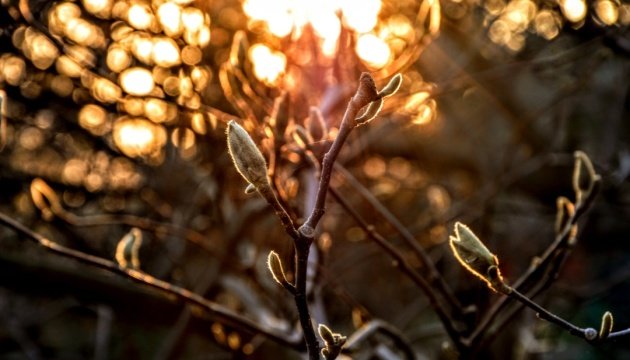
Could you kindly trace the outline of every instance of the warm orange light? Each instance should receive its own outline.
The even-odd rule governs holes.
[[[585,17],[587,12],[587,8],[586,4],[584,0],[560,0],[561,10],[566,18],[570,21],[576,23],[582,21]]]
[[[156,123],[160,123],[167,120],[168,110],[168,106],[166,102],[160,99],[152,98],[144,101],[144,113],[148,119]]]
[[[347,0],[340,3],[343,14],[344,23],[350,28],[360,33],[370,32],[376,26],[378,19],[378,15],[381,8],[381,0]]]
[[[554,38],[559,34],[560,28],[559,29],[560,24],[559,19],[556,18],[556,14],[552,11],[546,9],[539,11],[534,20],[534,27],[537,33],[545,38],[545,39],[550,40]]]
[[[133,157],[143,156],[156,156],[161,150],[166,140],[166,132],[161,126],[153,124],[149,121],[139,118],[120,118],[114,123],[113,132],[113,138],[116,145],[125,155]]]
[[[369,66],[376,69],[381,68],[389,63],[391,56],[391,50],[385,41],[373,34],[363,34],[357,39],[356,49],[357,55]]]
[[[159,6],[157,12],[158,20],[164,31],[167,36],[173,37],[179,35],[183,30],[181,18],[182,16],[182,12],[180,7],[174,3],[170,2],[166,2]]]
[[[131,95],[140,96],[145,96],[151,93],[154,88],[154,83],[152,73],[147,69],[139,67],[135,67],[126,70],[120,74],[120,83],[124,91]]]
[[[286,58],[282,53],[270,51],[272,50],[264,44],[254,44],[249,50],[249,55],[250,59],[254,65],[254,75],[260,80],[271,85],[275,84],[284,72],[286,67]]]
[[[181,17],[183,25],[187,31],[192,32],[200,31],[204,24],[204,17],[203,13],[199,9],[192,7],[186,7],[182,13]]]
[[[122,71],[129,67],[132,60],[130,54],[126,50],[119,46],[111,45],[107,53],[106,62],[109,69],[117,73]]]
[[[113,0],[83,0],[82,2],[85,9],[92,14],[102,18],[107,18],[111,15],[111,11],[113,4]]]
[[[150,64],[152,60],[153,50],[153,46],[154,44],[152,38],[145,36],[138,35],[134,37],[133,36],[131,50],[135,57],[139,60],[147,64]]]
[[[83,107],[79,112],[78,118],[80,126],[86,129],[96,135],[103,135],[103,131],[107,118],[107,112],[100,106],[93,104],[88,104]]]
[[[599,20],[606,25],[612,25],[616,23],[619,17],[619,10],[617,5],[613,1],[607,0],[601,0],[596,2],[595,7],[595,11]]]
[[[149,8],[140,4],[135,4],[130,7],[127,15],[128,17],[128,23],[135,28],[141,30],[145,30],[149,28],[153,20],[153,16]]]
[[[172,38],[163,37],[155,40],[152,51],[152,58],[155,63],[156,64],[163,67],[170,67],[178,65],[181,63],[180,54],[179,48],[176,42]]]
[[[344,25],[350,29],[360,33],[368,32],[374,29],[378,21],[378,15],[382,5],[381,0],[346,0],[341,2],[332,0],[311,1],[305,0],[244,0],[243,9],[252,22],[262,22],[267,28],[270,33],[277,37],[286,37],[292,33],[296,36],[300,36],[305,26],[309,24],[313,27],[317,36],[322,40],[321,45],[324,53],[330,55],[334,52],[341,27],[340,16],[343,20]]]

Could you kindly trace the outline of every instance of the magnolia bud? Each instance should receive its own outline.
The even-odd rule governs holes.
[[[378,98],[376,87],[374,80],[369,73],[364,72],[361,75],[356,93],[352,99],[352,101],[358,108],[362,108]]]
[[[612,332],[613,324],[613,317],[611,312],[607,311],[603,314],[602,318],[601,325],[598,337],[599,340],[603,340],[607,338],[610,334]]]
[[[362,125],[367,123],[374,119],[378,114],[382,108],[384,102],[382,97],[370,103],[365,112],[354,120],[358,123],[356,124]]]
[[[327,127],[322,114],[319,108],[312,106],[309,110],[309,116],[306,120],[305,124],[307,128],[309,133],[314,140],[318,141],[324,139],[327,133]]]
[[[570,200],[562,196],[557,198],[557,212],[556,216],[555,229],[556,233],[560,233],[562,230],[575,214],[575,206]]]
[[[50,221],[56,213],[62,213],[63,209],[61,206],[61,201],[54,191],[45,181],[40,178],[36,178],[31,182],[30,191],[33,202],[37,208],[41,211],[45,220]]]
[[[389,83],[377,94],[381,97],[388,97],[394,95],[399,89],[402,83],[403,77],[400,73],[398,73],[390,79]]]
[[[325,346],[322,350],[322,354],[326,360],[336,359],[341,352],[341,350],[346,341],[346,337],[341,335],[337,333],[333,333],[332,330],[325,325],[321,323],[318,327],[318,332],[320,336],[324,341]]]
[[[314,142],[313,138],[310,135],[302,126],[298,125],[296,125],[293,132],[293,137],[296,142],[301,148],[305,148],[310,145]]]
[[[458,221],[455,225],[455,236],[450,236],[450,245],[453,252],[460,264],[473,274],[486,282],[491,289],[504,293],[508,293],[512,290],[504,283],[498,268],[498,260],[496,256],[489,251],[486,247],[469,228]]]
[[[246,131],[235,121],[232,120],[228,122],[227,135],[228,150],[237,170],[247,181],[258,189],[270,186],[267,174],[267,168],[265,160],[262,154]]]
[[[274,104],[271,115],[270,124],[272,128],[276,135],[276,139],[281,139],[289,123],[290,117],[290,100],[289,96],[287,92],[283,92],[282,94],[275,99]]]
[[[274,251],[270,251],[267,261],[267,265],[271,273],[273,278],[276,282],[284,287],[291,292],[295,291],[294,287],[290,284],[286,278],[285,272],[284,272],[281,260],[278,254]]]
[[[140,269],[139,250],[143,240],[141,231],[137,228],[132,228],[119,242],[116,248],[115,259],[121,267],[128,267],[134,269]]]
[[[237,68],[242,67],[245,63],[247,59],[247,51],[249,47],[245,31],[239,30],[234,35],[232,46],[230,52],[230,62],[232,66]]]
[[[594,188],[596,183],[600,181],[601,177],[596,173],[593,165],[588,156],[583,151],[574,151],[575,163],[572,181],[574,190],[576,194],[576,203],[579,203],[584,197],[588,197]],[[586,170],[586,173],[582,170]]]

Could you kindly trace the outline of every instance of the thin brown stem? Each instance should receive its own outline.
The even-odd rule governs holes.
[[[554,324],[566,330],[573,335],[588,340],[593,340],[588,337],[587,333],[591,330],[596,331],[593,329],[585,328],[585,329],[578,327],[547,310],[513,288],[512,290],[508,295],[509,297],[518,301],[537,312],[538,317]]]
[[[405,241],[412,249],[427,269],[429,282],[437,288],[459,316],[463,313],[462,306],[458,299],[454,295],[453,291],[446,283],[444,279],[437,270],[433,262],[426,251],[418,242],[413,235],[397,218],[390,210],[386,207],[362,184],[347,170],[340,164],[335,164],[335,170],[343,175],[349,185],[359,192],[365,200],[369,202],[385,219],[388,223],[392,225]]]
[[[376,244],[388,253],[395,261],[395,265],[415,283],[427,295],[430,304],[440,319],[447,333],[458,348],[461,347],[460,335],[457,327],[457,323],[450,315],[443,305],[442,298],[437,295],[428,281],[418,274],[406,260],[402,254],[369,224],[365,220],[339,193],[335,188],[330,188],[331,193],[335,199],[344,209],[357,223]]]
[[[540,257],[530,265],[526,272],[519,277],[514,283],[513,288],[522,291],[528,287],[537,287],[536,282],[543,281],[548,282],[556,276],[560,268],[560,264],[556,267],[552,274],[548,276],[543,272],[555,258],[561,257],[568,249],[574,226],[590,205],[597,193],[599,182],[596,181],[592,190],[589,194],[589,196],[575,205],[575,213],[561,230],[557,234],[555,240],[548,246]],[[483,317],[480,323],[465,341],[473,347],[476,347],[482,341],[481,339],[488,330],[498,315],[509,303],[511,297],[503,297],[494,304]],[[537,291],[542,291],[543,286]]]
[[[189,304],[198,306],[206,311],[210,315],[247,332],[259,334],[284,346],[298,350],[302,348],[303,344],[299,339],[293,339],[291,335],[278,333],[273,330],[264,327],[220,305],[210,301],[191,291],[156,278],[144,272],[120,266],[114,262],[103,258],[81,252],[58,244],[31,230],[24,225],[3,213],[0,213],[0,223],[12,229],[29,240],[56,254],[79,261],[88,265],[106,270],[141,284],[174,296]]]

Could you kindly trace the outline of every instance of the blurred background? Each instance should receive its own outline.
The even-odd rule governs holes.
[[[479,317],[499,297],[462,269],[446,244],[455,220],[467,223],[498,257],[506,280],[515,280],[553,240],[557,196],[574,197],[571,186],[574,150],[587,152],[603,182],[592,208],[580,219],[578,241],[554,284],[535,300],[579,326],[598,327],[602,312],[609,310],[615,315],[615,329],[630,328],[630,224],[630,2],[615,0],[403,0],[326,1],[250,0],[84,0],[80,1],[0,0],[0,86],[3,106],[0,127],[0,211],[64,246],[114,261],[118,241],[135,226],[141,228],[140,268],[155,277],[190,289],[278,332],[295,333],[299,327],[292,297],[273,281],[265,265],[268,252],[275,249],[291,270],[293,246],[262,197],[243,194],[246,184],[233,167],[225,146],[226,121],[236,119],[247,129],[268,159],[280,199],[297,222],[311,209],[317,179],[302,155],[307,144],[320,157],[333,138],[361,71],[370,71],[381,88],[394,73],[404,74],[403,86],[375,120],[353,132],[338,161],[415,236],[464,305],[477,304]],[[223,323],[151,289],[40,249],[4,227],[0,231],[0,359],[161,359],[300,358],[300,353]],[[309,286],[314,319],[345,335],[378,318],[399,329],[421,359],[448,358],[448,337],[424,295],[333,199],[329,198],[311,263]],[[531,310],[523,310],[489,339],[478,357],[488,359],[618,359],[630,357],[630,346],[623,340],[595,347],[537,319]],[[334,175],[332,185],[421,272],[421,263],[347,176]],[[391,340],[378,334],[363,342],[353,359],[403,359]],[[311,105],[321,109],[326,127],[317,134],[308,119]],[[307,142],[293,134],[300,125],[309,131]],[[285,109],[275,99],[287,97]]]

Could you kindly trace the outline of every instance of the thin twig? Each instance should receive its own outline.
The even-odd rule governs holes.
[[[190,304],[196,305],[207,311],[210,315],[235,326],[242,330],[255,334],[260,334],[284,346],[298,350],[303,349],[303,343],[297,339],[292,339],[291,334],[282,334],[262,326],[240,315],[225,307],[210,301],[191,291],[156,278],[144,272],[119,266],[117,263],[103,258],[81,252],[58,244],[31,230],[19,222],[0,212],[0,223],[6,225],[33,242],[56,254],[71,258],[94,267],[100,268],[125,277],[136,282],[159,290],[172,295]]]
[[[588,197],[576,204],[575,213],[557,235],[553,243],[548,246],[540,257],[530,265],[526,272],[519,277],[513,284],[513,288],[522,291],[528,286],[536,286],[531,283],[543,276],[542,270],[546,269],[550,262],[556,257],[561,255],[562,249],[566,249],[572,233],[572,229],[576,224],[580,217],[586,210],[591,203],[597,192],[597,181],[595,187],[590,193]],[[504,297],[497,301],[484,316],[477,327],[465,341],[467,343],[474,347],[479,342],[499,313],[508,305],[510,298]],[[558,271],[557,269],[553,275],[546,279],[552,279]]]
[[[335,170],[344,176],[348,183],[350,185],[362,195],[364,199],[370,203],[386,220],[386,221],[392,225],[419,258],[428,271],[428,280],[441,292],[443,297],[447,300],[459,317],[463,312],[462,305],[454,295],[452,290],[446,283],[444,279],[437,270],[433,262],[426,251],[418,242],[413,235],[396,217],[392,212],[388,209],[362,184],[346,169],[342,165],[337,163],[335,166]]]
[[[552,313],[542,307],[527,297],[516,290],[512,289],[508,296],[522,303],[526,306],[536,311],[538,316],[542,319],[546,320],[561,327],[566,330],[571,334],[575,336],[587,339],[587,329],[580,328]]]
[[[457,323],[449,314],[444,307],[440,297],[434,291],[429,282],[419,275],[407,261],[402,254],[369,224],[363,218],[339,193],[335,188],[330,188],[331,193],[335,199],[366,233],[370,239],[374,241],[395,260],[395,265],[413,281],[427,295],[430,304],[440,319],[447,333],[458,348],[461,346],[460,335],[456,327]]]

